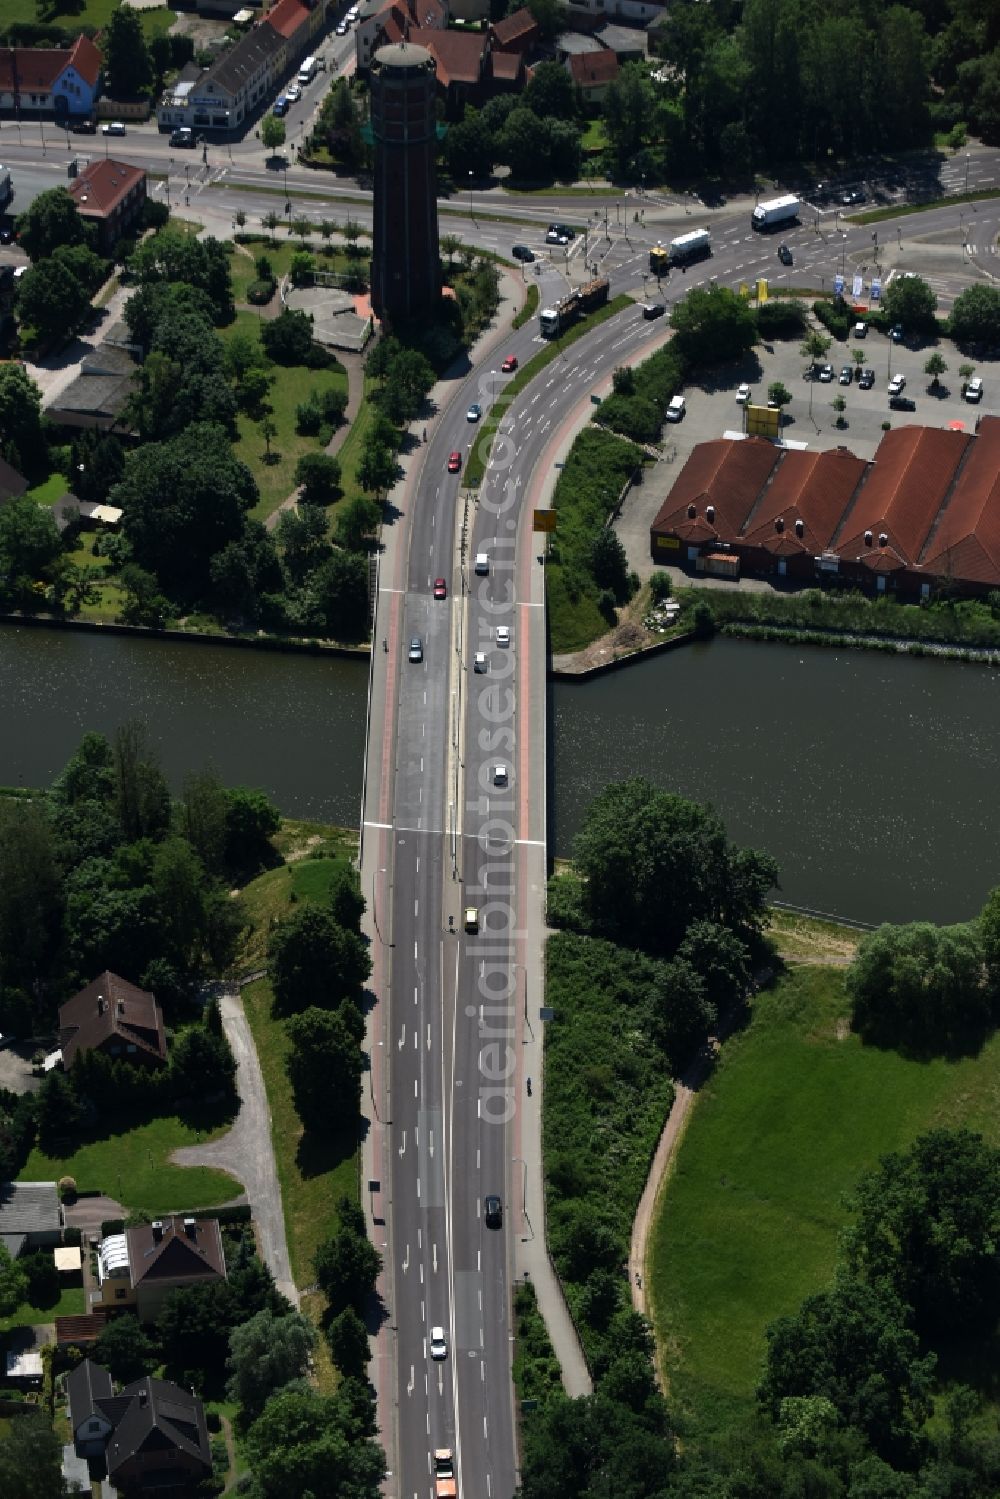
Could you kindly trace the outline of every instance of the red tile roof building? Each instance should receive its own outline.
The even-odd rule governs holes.
[[[68,189],[82,218],[96,226],[99,251],[107,252],[119,238],[128,233],[140,215],[146,198],[146,172],[140,168],[106,157],[96,159],[68,184]]]
[[[95,101],[101,75],[102,59],[99,50],[91,39],[81,34],[70,48],[0,47],[0,110],[41,113],[54,112],[57,117],[90,115]]]
[[[512,14],[495,23],[491,29],[495,48],[502,51],[525,53],[540,36],[540,27],[528,7],[523,7]]]
[[[908,426],[885,433],[872,463],[861,460],[844,448],[818,453],[781,449],[760,438],[712,441],[696,445],[650,529],[652,558],[699,570],[699,559],[721,551],[737,556],[744,573],[809,581],[834,577],[870,591],[926,596],[945,579],[960,592],[977,594],[1000,586],[1000,417],[983,417],[975,435],[943,429]]]
[[[602,97],[609,84],[618,77],[620,69],[617,55],[609,49],[593,52],[573,53],[566,59],[566,66],[575,85],[581,89],[585,97],[596,98]]]

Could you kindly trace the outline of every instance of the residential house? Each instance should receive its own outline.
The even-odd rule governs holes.
[[[567,57],[565,65],[575,86],[579,89],[586,107],[595,107],[603,101],[609,85],[618,77],[620,71],[618,59],[614,52],[603,48],[597,51],[575,52]]]
[[[92,1298],[91,1310],[134,1307],[141,1322],[155,1322],[169,1294],[177,1288],[214,1284],[226,1278],[226,1264],[218,1220],[176,1216],[129,1228],[125,1232],[106,1237],[97,1248],[99,1290]]]
[[[648,40],[646,32],[640,29],[606,22],[596,28],[593,34],[602,46],[614,52],[621,64],[628,61],[642,61],[648,56]]]
[[[53,115],[58,119],[86,117],[93,112],[100,90],[102,58],[93,40],[81,34],[69,49],[52,48],[14,47],[0,48],[0,111],[42,116]]]
[[[492,93],[520,93],[526,85],[527,72],[524,54],[517,51],[506,52],[492,47],[487,60],[488,72],[492,85]]]
[[[20,473],[0,457],[0,506],[24,494],[28,487],[28,482]]]
[[[125,1494],[152,1492],[167,1497],[186,1495],[212,1474],[211,1453],[203,1404],[198,1398],[170,1382],[147,1377],[127,1385],[116,1395],[109,1371],[87,1358],[65,1378],[76,1454],[87,1459],[105,1457],[109,1483]]]
[[[162,1013],[152,993],[142,990],[110,971],[106,971],[59,1008],[59,1032],[64,1064],[70,1068],[79,1052],[97,1048],[111,1058],[127,1061],[135,1065],[162,1066],[168,1060]]]
[[[461,118],[466,105],[480,106],[487,91],[489,38],[485,32],[434,31],[421,37],[420,42],[435,60],[438,93],[444,98],[446,116],[451,119]]]
[[[62,1211],[55,1182],[17,1182],[0,1183],[0,1241],[14,1258],[23,1252],[57,1245],[61,1242],[64,1223]]]
[[[362,75],[367,73],[372,55],[378,47],[407,39],[427,47],[427,32],[445,32],[448,22],[448,9],[443,0],[367,0],[360,10],[355,32],[356,71]]]
[[[196,74],[187,67],[159,102],[157,116],[160,128],[168,131],[185,125],[194,129],[234,131],[256,113],[314,46],[326,22],[326,7],[322,0],[278,0],[265,15],[207,69]]]
[[[106,157],[98,157],[68,182],[68,190],[81,217],[95,227],[98,252],[107,256],[120,238],[131,233],[138,224],[147,196],[147,176],[143,169]]]
[[[494,52],[527,54],[536,45],[540,37],[540,27],[532,13],[527,7],[523,7],[503,19],[494,23],[491,29],[492,48]]]
[[[272,27],[262,22],[241,37],[190,85],[175,86],[161,98],[157,111],[159,128],[171,130],[184,125],[199,129],[234,130],[269,98],[280,76],[279,61],[287,55],[287,40]]]
[[[58,394],[47,409],[48,416],[60,427],[106,431],[128,431],[125,409],[138,376],[138,364],[126,349],[110,345],[106,340],[81,360],[80,373],[67,387]]]

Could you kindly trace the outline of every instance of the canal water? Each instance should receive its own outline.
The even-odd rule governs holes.
[[[567,854],[587,800],[608,781],[640,772],[665,789],[715,804],[734,840],[769,850],[780,864],[782,896],[791,902],[864,921],[963,920],[976,913],[992,885],[1000,884],[1000,671],[928,659],[719,639],[664,654],[583,685],[556,684],[551,707],[554,747],[554,846]]]
[[[0,784],[49,785],[89,729],[110,735],[126,719],[143,719],[162,768],[176,791],[187,772],[212,765],[226,784],[262,787],[288,816],[358,826],[365,737],[367,661],[28,627],[0,626]]]
[[[550,817],[552,852],[567,856],[586,801],[610,780],[643,773],[662,788],[715,804],[735,841],[769,849],[778,860],[785,900],[861,920],[963,920],[976,912],[1000,873],[1000,673],[977,667],[867,653],[718,640],[663,655],[587,683],[550,685]],[[226,783],[260,786],[290,815],[356,826],[360,807],[367,681],[366,662],[3,625],[0,629],[0,784],[48,785],[89,728],[109,734],[127,718],[141,718],[175,789],[189,770],[212,764]]]

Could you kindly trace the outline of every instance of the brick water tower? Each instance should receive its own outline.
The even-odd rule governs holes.
[[[377,49],[370,65],[371,125],[374,149],[374,218],[371,272],[372,304],[376,315],[385,322],[404,321],[432,313],[441,295],[435,163],[437,144],[435,99],[436,77],[434,60],[426,48],[404,41]]]

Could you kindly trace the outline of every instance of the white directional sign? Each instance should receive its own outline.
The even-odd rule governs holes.
[[[856,299],[863,295],[863,277],[859,274],[855,274],[853,281],[853,287],[852,294]]]

